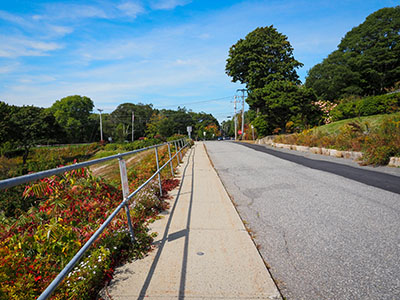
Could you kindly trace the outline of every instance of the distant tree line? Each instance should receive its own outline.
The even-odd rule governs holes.
[[[248,96],[246,100],[254,114],[248,119],[256,129],[261,136],[276,133],[298,131],[321,123],[329,119],[326,114],[326,107],[332,107],[344,101],[355,101],[361,97],[384,94],[400,87],[400,6],[390,8],[383,8],[368,16],[364,22],[347,33],[336,50],[320,63],[309,70],[305,85],[301,84],[296,69],[304,65],[293,57],[293,49],[286,36],[278,32],[273,26],[257,28],[230,48],[226,66],[226,74],[231,77],[233,82],[239,82],[246,85]],[[231,130],[233,122],[229,121],[224,123],[222,127]]]
[[[0,101],[0,149],[2,153],[15,149],[24,149],[24,161],[26,160],[31,147],[40,144],[81,143],[100,141],[100,114],[93,112],[94,106],[93,102],[89,97],[75,95],[63,98],[54,102],[50,108],[43,108],[32,106],[15,106]],[[164,139],[175,134],[187,134],[187,126],[192,126],[193,130],[192,136],[196,138],[199,134],[203,139],[203,132],[207,132],[208,136],[219,133],[219,123],[212,115],[203,112],[197,113],[181,108],[175,110],[155,109],[151,104],[133,103],[125,103],[120,105],[111,113],[102,113],[103,137],[107,141],[109,137],[112,141],[119,142],[132,141],[132,114],[134,114],[134,139],[149,137],[156,137]]]

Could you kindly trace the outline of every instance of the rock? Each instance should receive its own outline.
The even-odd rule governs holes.
[[[391,157],[388,166],[395,167],[400,167],[400,157]]]

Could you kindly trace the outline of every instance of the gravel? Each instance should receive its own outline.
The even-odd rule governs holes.
[[[255,243],[260,245],[260,252],[266,262],[285,299],[400,299],[400,195],[321,170],[314,169],[261,152],[236,143],[219,141],[206,143],[208,153],[227,190],[231,196],[242,218],[255,234]],[[387,172],[396,177],[396,170]],[[350,164],[344,160],[343,164]]]

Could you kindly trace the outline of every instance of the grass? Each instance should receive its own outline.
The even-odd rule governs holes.
[[[367,122],[370,126],[372,128],[380,126],[383,122],[385,120],[395,117],[400,117],[400,113],[398,111],[397,113],[389,114],[384,114],[369,116],[359,117],[348,119],[342,120],[325,125],[317,127],[312,130],[317,131],[318,131],[323,134],[339,134],[342,127],[350,123],[358,122],[359,123],[365,123]]]
[[[89,168],[95,176],[99,176],[108,180],[111,182],[120,182],[119,164],[117,158],[103,163],[94,165]],[[154,154],[154,150],[151,149],[131,155],[125,158],[127,168],[131,168],[140,163],[144,157],[150,154]],[[112,154],[108,154],[101,157],[105,157],[111,155],[118,154],[117,152]],[[103,151],[108,153],[109,151]],[[95,157],[98,158],[100,157]]]

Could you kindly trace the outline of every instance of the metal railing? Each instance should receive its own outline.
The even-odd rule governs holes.
[[[136,194],[158,175],[159,187],[161,196],[162,194],[161,171],[169,164],[171,169],[172,176],[174,176],[172,161],[176,157],[178,164],[182,161],[182,150],[189,145],[184,139],[180,139],[169,142],[111,156],[58,168],[21,176],[0,181],[0,189],[3,189],[40,179],[59,174],[69,171],[86,167],[118,158],[120,171],[121,181],[123,196],[123,200],[91,237],[81,248],[57,276],[43,292],[37,300],[44,300],[48,298],[78,262],[84,254],[100,235],[118,213],[124,206],[127,217],[129,230],[132,242],[135,243],[135,238],[129,210],[129,200],[133,198]],[[127,175],[126,163],[123,157],[155,148],[155,155],[156,159],[157,171],[132,193],[130,193]],[[158,148],[167,145],[168,147],[169,160],[165,164],[160,167],[159,165]],[[175,154],[171,156],[171,144],[174,144],[175,150]]]

